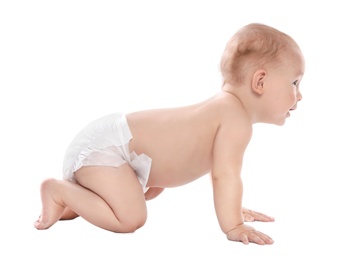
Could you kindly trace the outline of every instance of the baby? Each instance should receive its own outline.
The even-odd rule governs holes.
[[[38,229],[47,229],[59,220],[72,219],[78,216],[99,227],[114,232],[133,232],[144,225],[147,217],[146,201],[158,196],[164,189],[186,184],[209,173],[212,179],[214,203],[219,225],[229,240],[245,243],[272,244],[273,240],[268,236],[245,224],[244,221],[274,221],[271,217],[242,207],[243,184],[240,176],[244,153],[252,134],[252,124],[260,122],[279,125],[283,125],[302,97],[298,88],[304,72],[304,59],[301,51],[296,42],[289,36],[271,27],[261,24],[249,24],[235,33],[226,46],[221,62],[221,70],[223,77],[222,90],[210,98],[199,103],[184,107],[143,111],[126,114],[113,113],[94,121],[84,128],[75,138],[67,150],[64,162],[63,180],[47,179],[41,185],[42,213],[34,225]]]

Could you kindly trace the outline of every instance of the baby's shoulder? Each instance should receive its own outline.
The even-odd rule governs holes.
[[[249,141],[251,137],[252,133],[252,124],[250,119],[240,100],[234,95],[224,93],[224,95],[219,95],[219,97],[215,99],[213,105],[217,111],[218,128],[213,142],[221,143],[223,147],[227,147],[224,149],[229,149],[228,146],[232,147],[233,142],[239,144],[238,147],[245,147]]]
[[[245,110],[241,102],[235,95],[225,92],[221,92],[210,100],[209,104],[209,108],[208,110],[212,113],[218,115],[219,121],[220,119],[220,123],[232,122],[241,121],[245,122],[247,118],[247,115]]]

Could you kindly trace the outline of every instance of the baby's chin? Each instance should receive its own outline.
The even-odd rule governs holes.
[[[265,123],[272,124],[278,126],[283,126],[286,122],[286,118],[283,118],[276,120],[272,122],[267,122]]]
[[[288,112],[286,115],[278,120],[276,120],[275,125],[279,126],[283,126],[286,122],[286,120],[290,117],[290,113]]]
[[[278,126],[283,126],[286,122],[286,120],[290,117],[290,113],[288,111],[288,113],[283,115],[283,116],[266,118],[263,120],[257,122],[262,123],[270,124]]]
[[[285,124],[285,120],[284,122],[278,123],[274,124],[278,126],[283,126]]]

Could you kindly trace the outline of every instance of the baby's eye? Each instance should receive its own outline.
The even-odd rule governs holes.
[[[293,85],[297,86],[298,82],[298,80],[297,80],[293,82]]]

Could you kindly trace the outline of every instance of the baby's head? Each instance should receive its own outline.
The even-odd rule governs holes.
[[[279,64],[279,63],[288,61],[288,57],[291,52],[296,52],[301,55],[301,52],[296,42],[288,35],[276,29],[262,24],[252,23],[242,28],[231,38],[227,44],[222,57],[220,67],[223,78],[223,85],[229,84],[234,86],[244,84],[247,77],[256,70],[270,65],[274,66]]]

